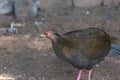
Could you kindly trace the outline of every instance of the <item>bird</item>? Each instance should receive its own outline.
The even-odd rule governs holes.
[[[91,80],[91,75],[93,71],[93,66],[94,66],[104,60],[104,59],[108,54],[111,48],[111,44],[110,35],[103,30],[96,28],[86,28],[88,29],[75,30],[71,31],[61,34],[60,34],[56,32],[51,30],[49,31],[47,31],[41,34],[41,37],[46,37],[51,41],[53,48],[54,51],[57,57],[79,69],[79,70],[76,80],[80,80],[81,78],[82,72],[83,74],[84,69],[87,69],[88,71],[88,80]]]

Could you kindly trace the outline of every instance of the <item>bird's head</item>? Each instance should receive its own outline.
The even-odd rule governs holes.
[[[59,34],[53,31],[48,31],[40,35],[40,37],[46,37],[53,40],[54,39],[60,36]]]

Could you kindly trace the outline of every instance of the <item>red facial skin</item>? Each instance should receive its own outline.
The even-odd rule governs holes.
[[[45,34],[48,38],[51,34],[51,32],[50,31],[46,32],[45,33]]]

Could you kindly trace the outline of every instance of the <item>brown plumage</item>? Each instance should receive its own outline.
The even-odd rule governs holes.
[[[111,47],[111,43],[109,35],[104,31],[96,28],[87,28],[89,29],[79,30],[71,31],[66,33],[62,35],[59,35],[59,34],[52,31],[49,31],[45,33],[45,36],[50,39],[53,45],[53,50],[54,48],[55,53],[58,57],[71,64],[79,69],[80,69],[80,73],[78,74],[80,74],[77,79],[78,80],[79,80],[82,72],[83,67],[84,68],[90,70],[89,73],[88,80],[90,80],[91,70],[93,66],[103,60],[106,55],[108,54]]]

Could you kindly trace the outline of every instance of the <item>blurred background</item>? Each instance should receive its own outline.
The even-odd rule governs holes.
[[[0,80],[9,80],[7,79],[14,80],[74,80],[76,76],[78,70],[69,64],[66,63],[62,61],[57,58],[56,57],[52,48],[51,42],[47,39],[45,38],[41,39],[39,38],[40,34],[46,31],[50,30],[54,30],[62,34],[68,31],[80,29],[85,29],[91,27],[95,27],[104,30],[112,37],[116,38],[117,40],[116,44],[120,46],[120,0],[0,0]],[[114,56],[108,55],[105,60],[100,63],[99,67],[94,67],[95,70],[93,75],[91,79],[94,80],[120,80],[120,56]],[[87,70],[82,77],[82,79],[87,80]],[[119,48],[116,52],[113,47],[113,53],[118,53],[120,52]],[[112,45],[115,47],[117,46]]]

